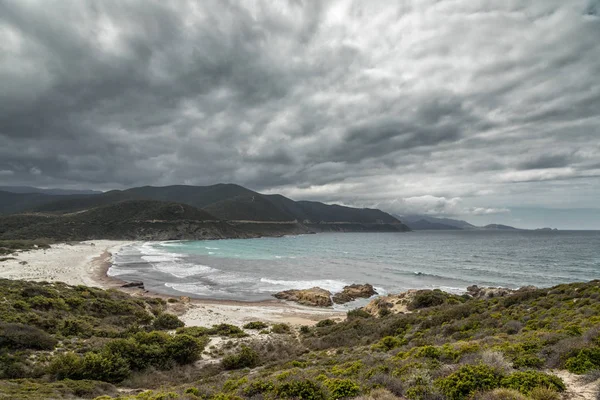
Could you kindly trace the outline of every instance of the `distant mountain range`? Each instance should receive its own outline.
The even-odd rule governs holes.
[[[479,227],[462,220],[451,219],[447,218],[439,218],[423,215],[412,215],[400,216],[394,215],[400,219],[412,230],[495,230],[514,231],[523,230],[521,229],[510,226],[498,224],[490,224],[485,226]]]
[[[0,191],[0,214],[9,215],[0,219],[0,225],[6,225],[0,236],[6,238],[49,237],[62,240],[76,240],[106,238],[141,238],[149,240],[186,239],[231,237],[248,237],[331,231],[406,231],[411,230],[394,216],[377,209],[361,209],[308,201],[295,201],[280,195],[264,195],[235,184],[219,184],[208,186],[187,186],[181,185],[162,187],[149,186],[91,194],[84,193],[54,194],[37,191],[23,192],[20,187],[16,192]]]
[[[84,190],[56,189],[45,189],[27,186],[0,186],[0,191],[15,193],[38,193],[50,195],[80,195],[99,194],[104,193],[100,191],[88,190]]]

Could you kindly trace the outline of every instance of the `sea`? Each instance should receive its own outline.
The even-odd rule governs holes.
[[[437,289],[460,294],[470,285],[516,288],[527,285],[547,287],[570,282],[587,281],[600,278],[600,231],[465,231],[420,231],[404,233],[324,233],[273,238],[233,239],[202,241],[174,241],[137,243],[123,248],[116,255],[108,274],[125,281],[143,281],[146,289],[160,293],[221,300],[258,301],[272,299],[272,294],[289,289],[303,289],[317,286],[335,292],[341,291],[345,285],[356,283],[371,283],[379,294],[395,293],[411,289]],[[359,300],[343,307],[350,308],[362,305]]]

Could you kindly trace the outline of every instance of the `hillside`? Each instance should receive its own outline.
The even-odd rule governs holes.
[[[0,191],[15,193],[38,193],[52,195],[91,195],[100,194],[103,192],[91,190],[77,190],[54,188],[56,189],[46,189],[27,186],[0,186]]]
[[[526,289],[509,296],[481,299],[429,290],[417,291],[407,304],[407,313],[395,314],[381,311],[376,317],[360,309],[349,311],[344,322],[324,320],[315,325],[298,327],[254,321],[241,327],[223,324],[210,327],[187,327],[173,314],[186,307],[183,300],[171,298],[167,301],[146,296],[136,297],[117,291],[53,283],[0,280],[0,290],[3,294],[0,313],[0,399],[71,399],[80,398],[156,400],[177,399],[265,399],[286,398],[330,400],[344,398],[371,400],[419,399],[424,400],[528,400],[597,399],[599,386],[600,350],[599,314],[600,282],[566,284],[546,289]]]
[[[365,224],[382,223],[402,225],[398,219],[380,210],[354,208],[308,201],[295,201],[280,195],[264,195],[234,184],[218,184],[209,186],[192,186],[178,185],[162,187],[147,186],[122,190],[116,190],[94,195],[61,195],[0,193],[0,214],[10,214],[28,212],[66,214],[77,212],[130,200],[149,200],[181,203],[204,210],[218,219],[224,220],[280,222],[285,221],[297,221],[303,223],[340,222]]]
[[[130,200],[67,215],[41,214],[20,214],[0,217],[0,239],[50,239],[54,241],[74,241],[100,239],[154,240],[238,238],[255,237],[260,235],[253,232],[236,228],[204,211],[184,204],[142,200]]]
[[[452,225],[442,224],[444,223],[431,222],[424,219],[420,219],[420,220],[408,222],[409,225],[412,230],[460,230],[463,229]]]

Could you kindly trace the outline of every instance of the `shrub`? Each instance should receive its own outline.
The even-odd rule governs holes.
[[[313,400],[317,400],[326,399],[321,388],[317,383],[307,379],[308,380],[297,380],[285,382],[277,386],[276,391],[277,396],[281,398],[289,398]]]
[[[514,368],[541,368],[544,364],[544,360],[534,355],[529,355],[526,354],[519,356],[514,359],[513,364]]]
[[[331,326],[336,324],[336,322],[330,319],[326,319],[319,321],[316,325],[316,327],[324,327]]]
[[[419,348],[418,348],[415,353],[416,358],[417,357],[426,358],[436,359],[440,359],[442,355],[442,350],[439,348],[432,346],[424,346]]]
[[[439,290],[421,290],[416,293],[408,307],[410,309],[418,309],[431,307],[440,305],[444,304],[448,296],[449,295]]]
[[[437,385],[446,396],[452,400],[462,400],[467,398],[472,395],[477,391],[482,391],[491,390],[499,387],[502,376],[496,369],[483,364],[477,365],[464,365],[455,372],[444,378],[436,380]]]
[[[348,379],[327,379],[324,383],[328,389],[332,398],[337,399],[350,397],[354,397],[358,395],[360,391],[360,387],[355,381]]]
[[[253,321],[248,323],[243,326],[244,329],[259,330],[260,330],[264,329],[268,327],[268,324],[265,323],[260,321]]]
[[[247,368],[253,368],[259,364],[260,360],[258,353],[253,349],[247,346],[243,345],[240,351],[236,354],[232,354],[225,356],[222,360],[222,364],[225,369],[229,370]]]
[[[245,396],[252,397],[256,395],[265,393],[273,391],[276,388],[272,382],[259,380],[256,380],[251,382],[248,386],[245,387],[242,391]]]
[[[549,388],[543,387],[536,387],[529,392],[529,397],[534,400],[560,400],[561,396],[555,391]]]
[[[113,354],[90,353],[83,356],[79,356],[73,353],[66,353],[58,356],[53,359],[48,368],[48,372],[53,375],[58,379],[69,379],[80,380],[84,379],[99,380],[114,383],[120,382],[129,376],[130,372],[129,365],[126,360]]]
[[[207,343],[207,341],[202,342],[188,335],[176,335],[168,341],[166,348],[166,353],[169,358],[173,359],[176,363],[184,365],[186,364],[190,364],[198,360],[202,351]]]
[[[600,346],[595,348],[586,348],[579,350],[576,356],[568,358],[565,364],[566,369],[571,372],[577,374],[584,374],[592,370],[596,369],[600,369]]]
[[[275,324],[271,327],[271,331],[274,333],[279,334],[283,334],[290,333],[291,331],[291,329],[289,325],[284,323],[279,323],[281,324]]]
[[[83,320],[77,319],[65,319],[60,330],[63,336],[77,336],[85,338],[88,338],[92,336],[94,332],[91,324]]]
[[[12,349],[27,349],[48,350],[52,350],[57,343],[57,340],[49,334],[36,327],[17,323],[0,323],[0,348],[5,347]]]
[[[397,347],[399,347],[403,344],[402,340],[394,336],[387,336],[383,338],[375,345],[375,347],[384,351],[388,351]]]
[[[513,389],[500,388],[492,391],[483,393],[479,393],[475,395],[474,400],[528,400],[528,397]]]
[[[501,380],[501,386],[507,388],[514,389],[524,394],[529,394],[535,387],[544,387],[560,392],[564,391],[566,388],[562,380],[556,376],[537,371],[517,371]]]
[[[304,325],[300,327],[300,332],[304,334],[306,334],[310,333],[310,327],[305,325]]]
[[[357,308],[359,309],[354,309],[347,312],[347,318],[349,319],[366,318],[370,318],[373,316],[372,315],[361,308]]]
[[[185,325],[178,317],[172,314],[167,313],[163,313],[159,315],[156,318],[153,323],[153,328],[157,330],[169,330],[179,328]]]

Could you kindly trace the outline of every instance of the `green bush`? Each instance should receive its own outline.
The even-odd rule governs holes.
[[[435,382],[442,392],[451,400],[461,400],[466,399],[477,391],[482,391],[491,390],[499,387],[502,379],[501,373],[495,369],[484,364],[477,365],[464,365],[455,372],[444,378],[439,379]]]
[[[337,399],[352,397],[357,396],[360,392],[360,388],[359,384],[352,380],[348,379],[327,379],[324,383],[328,389],[332,398]]]
[[[417,357],[424,358],[439,359],[441,358],[443,353],[441,349],[434,346],[425,346],[418,348],[415,352],[415,356]]]
[[[537,371],[518,371],[502,379],[501,386],[507,388],[514,389],[524,394],[529,394],[535,387],[545,387],[560,392],[564,391],[566,388],[562,380],[556,376]]]
[[[206,340],[202,342],[188,335],[176,335],[167,342],[166,351],[168,357],[180,365],[190,364],[196,361],[200,358],[200,355],[208,341]]]
[[[530,400],[528,397],[515,390],[511,389],[499,388],[492,391],[487,392],[483,393],[479,393],[475,395],[474,400]]]
[[[571,372],[577,374],[584,374],[592,370],[596,369],[600,369],[600,347],[593,348],[586,348],[579,350],[576,356],[568,358],[565,364],[566,369]]]
[[[375,347],[384,351],[388,351],[395,348],[399,347],[403,345],[403,341],[400,339],[394,336],[387,336],[383,338],[375,345]]]
[[[331,326],[336,324],[336,322],[330,319],[326,319],[319,321],[316,325],[316,327],[324,327]]]
[[[534,355],[529,355],[525,354],[515,358],[513,362],[513,368],[541,368],[544,364],[544,360]]]
[[[262,330],[263,329],[268,328],[268,324],[265,323],[260,321],[253,321],[248,323],[243,326],[244,329],[258,330]]]
[[[443,292],[439,290],[419,290],[415,295],[407,308],[412,309],[419,309],[431,307],[441,305],[445,303],[447,298],[448,298],[448,294]]]
[[[313,381],[306,379],[308,380],[296,380],[282,383],[276,387],[276,393],[279,398],[289,398],[311,400],[320,400],[325,399],[324,393],[319,385]]]
[[[291,329],[289,325],[284,323],[279,323],[281,324],[275,324],[271,327],[271,331],[274,333],[279,334],[286,334],[291,332]]]
[[[49,334],[36,327],[17,323],[0,323],[0,348],[23,349],[52,350],[57,343],[57,340]]]
[[[248,386],[245,387],[242,391],[245,396],[252,397],[256,395],[265,393],[273,391],[275,389],[275,385],[269,381],[256,380],[251,382]]]
[[[310,333],[310,328],[311,327],[304,325],[300,327],[300,331],[302,334],[306,334]]]
[[[372,315],[361,308],[356,308],[358,309],[354,309],[347,312],[347,318],[349,319],[366,318],[370,318],[373,316]]]
[[[158,315],[153,322],[153,328],[157,330],[170,330],[182,327],[185,325],[178,317],[172,314],[164,313]]]
[[[118,356],[112,354],[90,353],[85,353],[85,356],[79,356],[73,353],[65,353],[54,358],[48,368],[48,372],[53,375],[58,379],[62,379],[85,380],[83,379],[97,380],[114,383],[120,382],[129,376],[130,370],[128,362],[124,359]]]
[[[210,328],[202,327],[181,327],[176,329],[176,334],[186,334],[197,338],[207,336],[221,336],[237,338],[247,337],[248,335],[243,330],[236,326],[228,324],[224,324],[214,325]]]
[[[222,365],[226,370],[230,370],[246,368],[251,368],[255,367],[259,364],[260,360],[259,354],[253,349],[247,346],[243,345],[240,351],[236,354],[232,354],[225,356],[222,360]]]
[[[538,387],[533,389],[529,393],[529,397],[533,400],[561,400],[561,395],[554,390],[549,388],[543,387]]]

